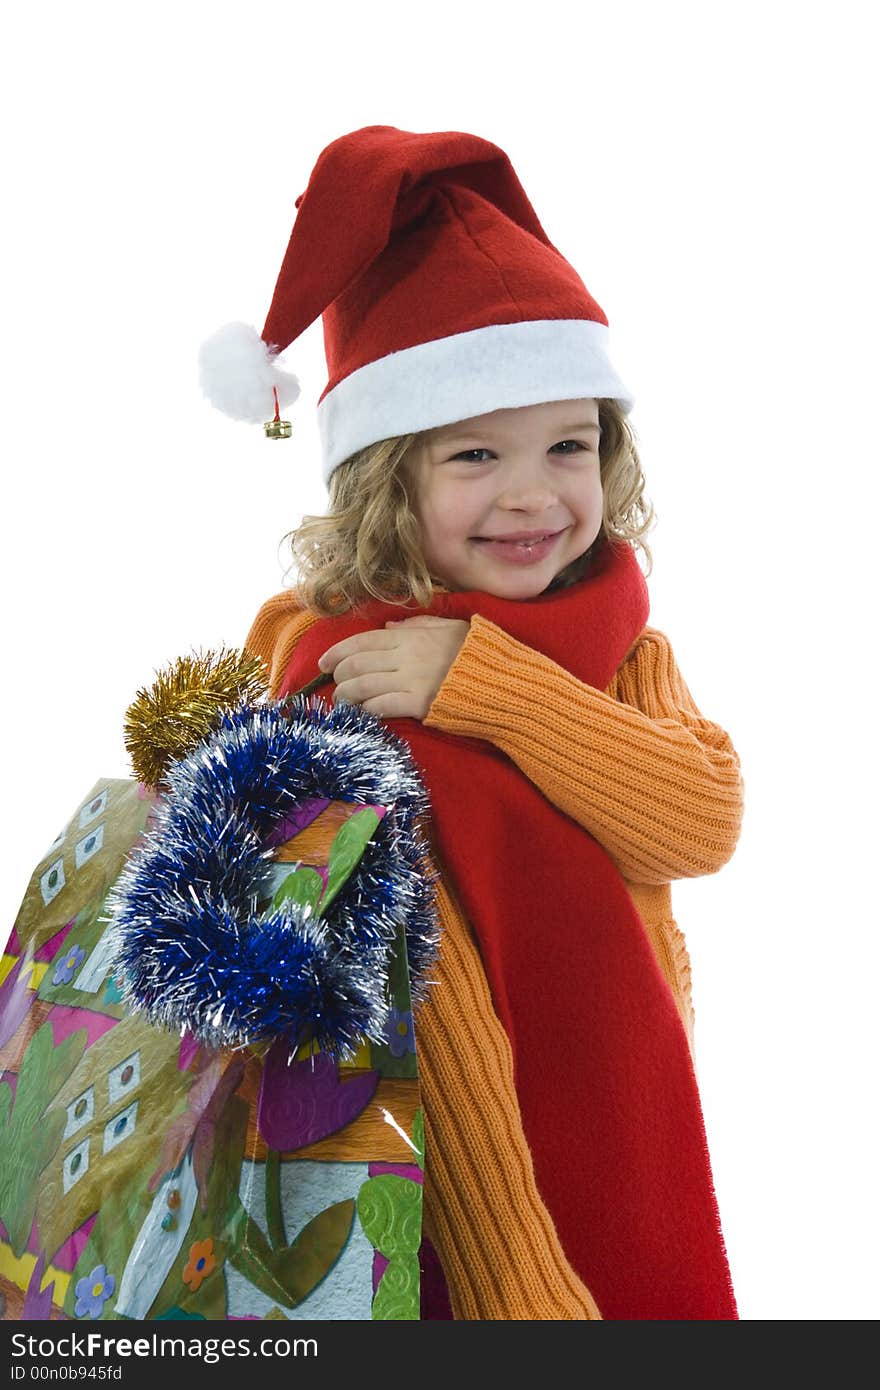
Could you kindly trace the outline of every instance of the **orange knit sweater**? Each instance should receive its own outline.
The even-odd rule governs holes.
[[[548,798],[590,832],[613,858],[626,884],[677,1004],[693,1050],[690,966],[685,941],[671,914],[670,880],[715,872],[730,858],[737,842],[742,814],[742,783],[737,755],[725,730],[702,717],[676,665],[669,642],[659,631],[646,626],[605,692],[585,685],[546,656],[526,646],[480,615],[471,617],[469,632],[425,718],[426,726],[487,740],[506,753]],[[476,941],[450,883],[441,877],[437,885],[442,941],[430,996],[417,1015],[417,1048],[426,1127],[424,1230],[438,1251],[448,1283],[454,1314],[459,1319],[600,1319],[601,1312],[562,1251],[552,1220],[539,1195],[519,1113],[509,1041],[494,1009]],[[266,660],[275,696],[298,638],[318,619],[286,589],[263,604],[246,639],[246,648]]]

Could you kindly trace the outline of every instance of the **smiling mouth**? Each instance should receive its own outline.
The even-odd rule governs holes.
[[[526,539],[514,540],[506,540],[499,537],[472,537],[472,543],[482,546],[487,553],[489,563],[494,566],[499,565],[508,568],[527,568],[545,564],[550,556],[559,554],[560,547],[557,543],[567,528],[554,533],[546,533]]]
[[[558,536],[560,532],[537,533],[527,538],[518,539],[503,537],[486,537],[478,536],[470,538],[475,542],[484,543],[490,543],[520,546],[524,548],[529,548],[545,542]]]

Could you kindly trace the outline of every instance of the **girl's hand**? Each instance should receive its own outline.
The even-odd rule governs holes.
[[[361,705],[365,710],[388,718],[409,717],[424,719],[469,631],[469,621],[422,615],[404,620],[390,620],[383,628],[366,631],[340,641],[324,652],[319,661],[320,670],[332,674],[336,687],[333,697],[334,703],[342,700]]]

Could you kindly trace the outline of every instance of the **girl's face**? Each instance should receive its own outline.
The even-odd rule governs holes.
[[[600,470],[598,405],[594,399],[577,399],[503,409],[429,431],[415,474],[413,507],[420,524],[423,552],[430,573],[452,591],[478,589],[500,597],[527,599],[541,594],[563,568],[591,547],[601,528],[603,504]]]

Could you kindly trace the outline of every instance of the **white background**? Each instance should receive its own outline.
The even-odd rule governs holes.
[[[195,647],[241,644],[261,601],[284,586],[283,534],[324,503],[313,408],[326,381],[319,322],[286,355],[304,388],[286,444],[219,415],[199,396],[197,346],[220,323],[241,318],[261,330],[294,217],[294,203],[324,145],[363,124],[474,131],[507,151],[551,239],[572,262],[610,319],[612,356],[636,398],[632,418],[657,515],[651,622],[666,631],[701,710],[730,730],[743,762],[748,807],[737,855],[717,876],[675,885],[675,905],[692,953],[699,1076],[725,1236],[743,1319],[874,1319],[877,1315],[877,815],[874,559],[877,539],[877,351],[876,88],[868,4],[465,4],[304,7],[290,4],[154,3],[142,7],[99,3],[17,6],[5,26],[0,88],[4,136],[3,301],[3,909],[10,926],[33,865],[98,778],[130,775],[121,735],[125,706],[161,666]]]

